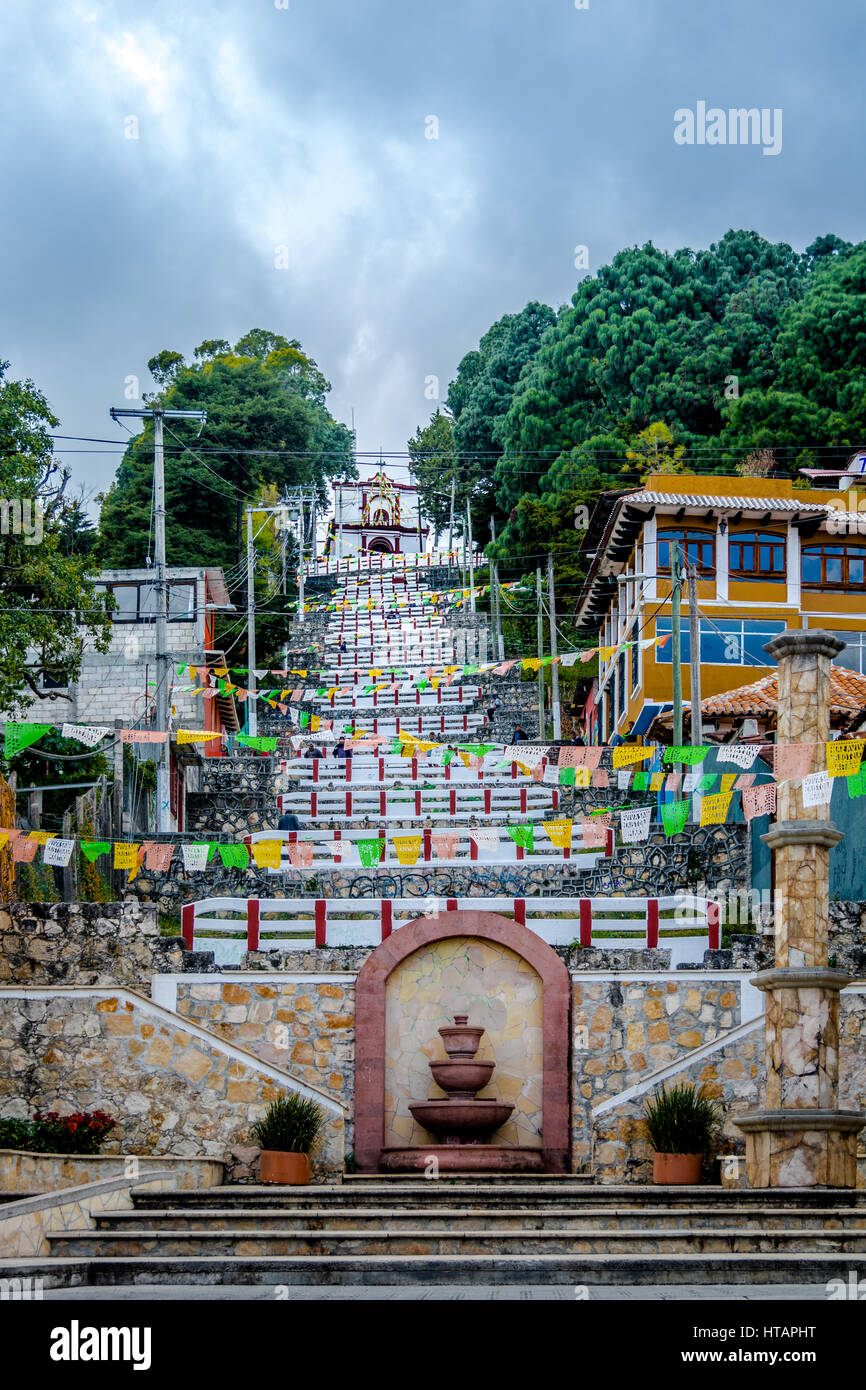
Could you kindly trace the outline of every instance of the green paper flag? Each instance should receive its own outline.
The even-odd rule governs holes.
[[[111,844],[108,842],[88,842],[82,841],[80,848],[90,863],[94,863],[97,858],[111,849]]]
[[[689,801],[682,801],[661,805],[662,818],[665,835],[669,837],[681,833],[688,819]]]
[[[385,842],[384,838],[361,839],[356,842],[361,862],[365,867],[370,867],[379,862]]]
[[[52,725],[26,722],[16,723],[7,721],[4,732],[4,754],[7,759],[14,756],[21,751],[34,743],[51,730]]]
[[[447,767],[452,761],[455,755],[449,750],[445,750],[442,757],[442,765]]]
[[[348,735],[352,734],[353,728],[352,724],[348,723],[343,725],[342,730],[343,734]]]
[[[266,752],[272,752],[276,750],[278,740],[276,736],[264,736],[258,735],[254,736],[250,735],[238,734],[235,739],[239,744],[257,749]]]
[[[849,799],[854,799],[858,798],[866,793],[866,764],[860,766],[861,767],[858,773],[849,776],[845,779],[847,786]]]
[[[224,867],[247,868],[249,864],[249,852],[246,844],[218,844],[218,850]]]
[[[573,786],[575,783],[575,767],[566,767],[559,769],[559,785]]]
[[[534,845],[534,827],[530,824],[523,825],[510,825],[506,826],[508,834],[517,845],[525,850],[532,852]]]
[[[419,692],[425,690],[429,683],[427,679],[420,679],[416,681],[416,687]]]
[[[701,777],[696,790],[701,791],[709,791],[715,786],[718,779],[718,774],[712,773],[701,775]]]
[[[322,697],[326,696],[327,692],[327,687],[319,687],[316,692],[317,697]]]
[[[310,722],[310,714],[305,711],[301,711],[299,715],[299,724],[301,728],[306,728]]]
[[[649,774],[645,771],[636,771],[634,775],[633,784],[634,791],[643,791],[647,790],[649,783]]]
[[[708,747],[692,746],[673,746],[664,750],[663,761],[669,763],[677,762],[692,765],[700,764],[704,759],[708,751]]]
[[[459,748],[473,756],[482,757],[494,750],[495,745],[473,744],[459,744]]]

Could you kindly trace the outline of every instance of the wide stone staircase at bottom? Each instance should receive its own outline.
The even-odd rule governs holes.
[[[97,1214],[94,1228],[51,1235],[51,1259],[27,1261],[28,1272],[46,1274],[48,1284],[248,1284],[363,1285],[558,1283],[624,1285],[824,1283],[831,1278],[866,1275],[866,1191],[798,1190],[773,1191],[598,1185],[578,1176],[486,1179],[353,1176],[341,1184],[291,1188],[237,1185],[186,1192],[133,1191],[133,1207]]]

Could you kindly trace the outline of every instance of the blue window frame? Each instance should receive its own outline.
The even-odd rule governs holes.
[[[703,665],[753,665],[772,666],[777,663],[763,649],[765,643],[787,628],[783,621],[727,619],[715,621],[713,626],[705,619],[700,619],[700,660]],[[681,624],[681,662],[687,664],[691,661],[690,633],[688,624]],[[670,664],[672,660],[672,644],[669,640],[662,648],[656,648],[656,661],[662,664]],[[672,631],[671,618],[659,618],[656,622],[656,637],[670,635]]]

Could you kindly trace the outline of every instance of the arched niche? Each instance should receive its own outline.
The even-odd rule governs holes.
[[[387,982],[391,975],[407,958],[429,946],[456,937],[499,944],[525,961],[540,978],[542,991],[541,1034],[542,1073],[541,1084],[541,1144],[544,1169],[550,1172],[568,1171],[570,1094],[569,1080],[570,978],[565,964],[541,938],[523,926],[497,914],[478,911],[452,911],[420,919],[397,930],[373,951],[359,972],[356,990],[355,1155],[360,1171],[377,1172],[385,1140],[386,1029]]]

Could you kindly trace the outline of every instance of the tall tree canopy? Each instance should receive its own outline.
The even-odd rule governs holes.
[[[50,431],[59,424],[43,395],[30,380],[16,381],[6,378],[9,362],[0,362],[0,491],[4,512],[0,548],[0,711],[12,716],[21,701],[41,694],[43,671],[57,682],[77,679],[84,641],[91,641],[104,652],[111,637],[105,598],[94,589],[94,561],[74,543],[75,533],[86,529],[78,499],[69,503],[65,495],[69,475],[54,458]],[[56,718],[49,698],[44,699],[47,723]]]
[[[168,419],[165,423],[166,540],[168,564],[230,565],[237,559],[243,501],[257,497],[265,486],[315,485],[323,508],[327,503],[327,480],[354,475],[351,432],[332,417],[325,404],[330,385],[313,359],[304,353],[298,341],[255,328],[231,347],[224,339],[205,340],[195,351],[192,364],[175,352],[163,350],[147,363],[160,391],[147,399],[173,409],[205,409],[208,421],[199,436],[197,425]],[[105,566],[141,566],[152,552],[153,425],[150,421],[130,443],[102,507],[98,553]]]

